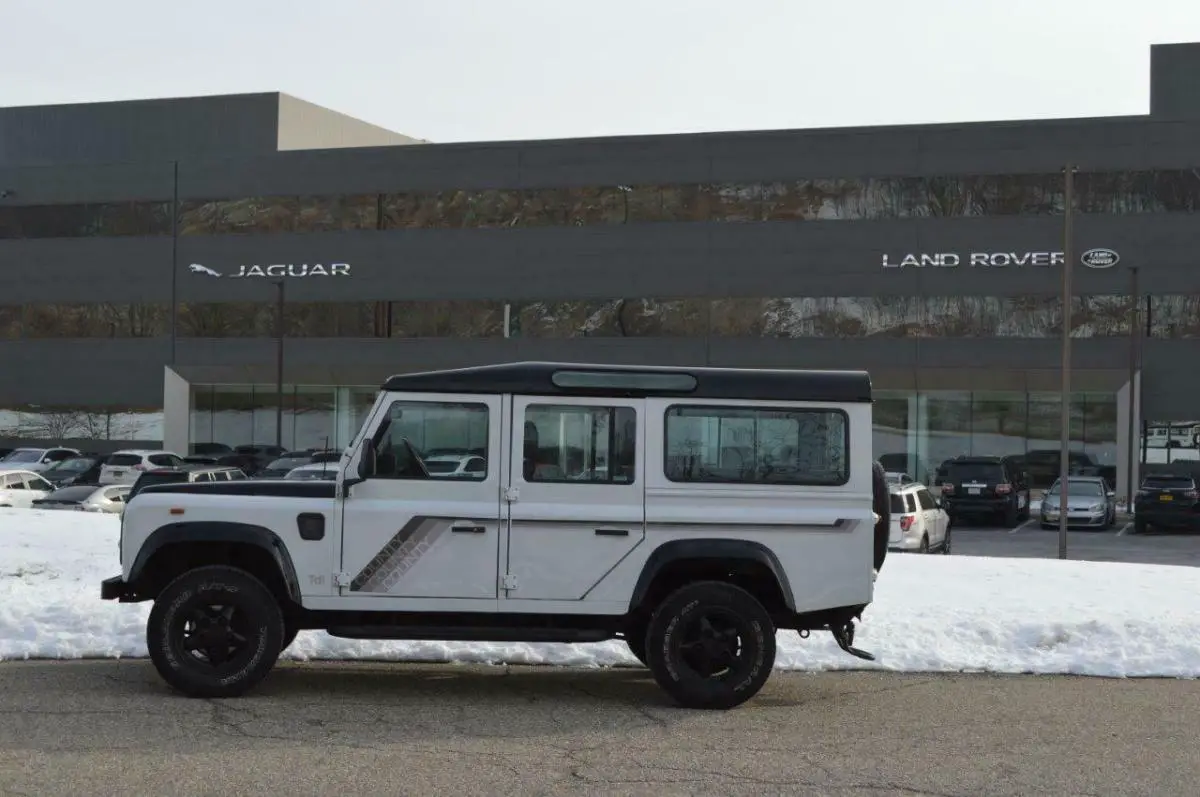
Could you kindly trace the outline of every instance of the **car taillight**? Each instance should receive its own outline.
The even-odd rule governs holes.
[[[910,530],[915,519],[915,515],[903,515],[900,519],[900,527],[902,531],[906,532]]]
[[[942,490],[943,494],[952,494],[954,491],[954,486],[951,484],[942,484]]]
[[[1144,498],[1149,495],[1149,491],[1145,489],[1138,489],[1135,495],[1136,498]]]
[[[133,466],[133,469],[137,471],[143,471],[147,470],[147,466],[140,463]]]
[[[1196,500],[1198,496],[1198,492],[1195,490],[1189,490],[1184,492],[1184,497],[1190,500]]]
[[[1012,489],[1012,485],[1005,483],[1001,483],[996,486],[995,491],[997,494],[1002,495],[1010,493]]]

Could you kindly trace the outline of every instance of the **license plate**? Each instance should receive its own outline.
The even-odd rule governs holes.
[[[111,472],[114,477],[119,477],[124,475],[124,471],[119,470],[115,470]]]
[[[1173,495],[1160,495],[1159,500],[1161,501],[1168,502],[1173,501]]]
[[[981,492],[981,488],[972,487],[968,489],[968,493],[972,495],[979,495]]]

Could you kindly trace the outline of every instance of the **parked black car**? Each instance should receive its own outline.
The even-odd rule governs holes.
[[[62,487],[78,485],[95,485],[99,483],[99,479],[101,467],[107,460],[107,456],[95,455],[84,455],[63,460],[56,463],[41,473],[44,478],[56,487]]]
[[[1020,466],[1018,458],[1011,456],[964,456],[945,461],[939,471],[944,507],[955,526],[963,518],[994,518],[1009,529],[1030,517],[1030,483],[1027,475]]]
[[[1135,495],[1134,506],[1134,533],[1144,533],[1150,529],[1200,530],[1200,494],[1195,477],[1185,474],[1161,473],[1146,476]]]

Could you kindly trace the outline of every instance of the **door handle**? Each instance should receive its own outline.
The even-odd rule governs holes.
[[[455,533],[462,533],[483,534],[487,531],[486,526],[482,525],[467,523],[456,523],[451,526],[451,531]]]
[[[610,528],[595,528],[595,534],[601,536],[628,536],[630,532],[626,529]]]

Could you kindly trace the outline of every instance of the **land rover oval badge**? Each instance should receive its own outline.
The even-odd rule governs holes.
[[[1113,250],[1105,248],[1096,248],[1084,252],[1081,256],[1081,262],[1086,266],[1097,269],[1106,269],[1112,267],[1119,261],[1119,254]]]

